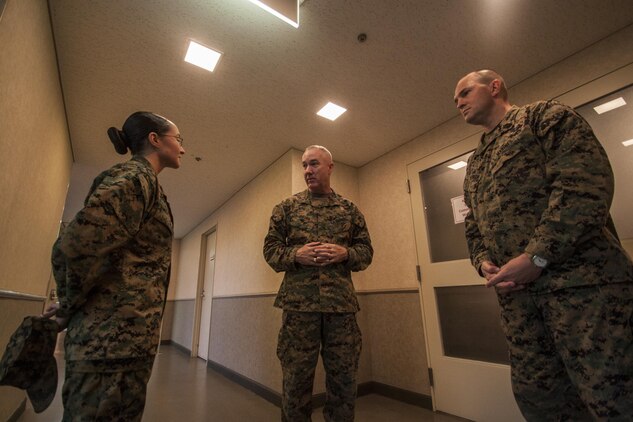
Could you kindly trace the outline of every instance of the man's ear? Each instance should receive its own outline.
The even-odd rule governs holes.
[[[501,90],[501,81],[498,79],[494,79],[490,82],[491,92],[493,96],[498,96]]]

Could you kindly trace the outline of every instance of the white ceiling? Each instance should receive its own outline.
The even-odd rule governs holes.
[[[94,175],[120,160],[105,134],[108,126],[120,126],[128,115],[137,110],[155,111],[176,122],[184,138],[187,152],[179,171],[168,169],[159,176],[174,211],[177,238],[186,234],[285,151],[317,143],[330,147],[337,161],[359,167],[457,115],[452,99],[455,82],[464,74],[477,68],[494,68],[505,76],[510,87],[633,22],[633,0],[306,0],[300,10],[301,25],[297,30],[246,0],[49,0],[55,39],[75,161],[64,219],[68,220],[79,209]],[[182,61],[190,38],[224,53],[213,74]],[[349,109],[333,123],[314,114],[329,100]],[[357,35],[366,32],[367,41],[359,44]]]

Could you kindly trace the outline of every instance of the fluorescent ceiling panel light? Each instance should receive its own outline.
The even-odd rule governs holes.
[[[621,97],[612,100],[598,106],[594,107],[594,109],[598,114],[602,114],[612,110],[623,106],[627,104],[626,103],[625,100]]]
[[[458,162],[447,166],[450,168],[454,170],[457,170],[466,166],[467,164],[467,163],[463,161],[460,161]]]
[[[626,147],[633,145],[633,139],[629,139],[631,140],[623,141],[622,144]]]
[[[299,23],[299,2],[296,0],[248,0],[252,3],[256,5],[292,26],[298,29]]]
[[[348,110],[329,101],[324,107],[317,112],[318,115],[333,121],[337,119],[341,115]]]
[[[213,72],[221,56],[221,53],[204,46],[191,40],[184,60],[189,63],[196,65],[209,71]]]

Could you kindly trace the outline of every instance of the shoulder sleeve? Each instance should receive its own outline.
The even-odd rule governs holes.
[[[601,231],[607,222],[614,189],[614,179],[611,167],[606,153],[587,122],[571,108],[552,101],[539,103],[535,106],[532,123],[534,132],[540,140],[546,158],[545,169],[549,190],[548,206],[541,215],[540,221],[525,251],[540,255],[555,263],[564,261],[573,253],[577,244]]]
[[[352,220],[352,234],[350,246],[348,248],[348,259],[345,265],[350,271],[360,271],[366,269],[371,263],[373,259],[373,249],[370,237],[364,216],[354,204],[351,204]]]
[[[465,235],[469,251],[471,263],[476,269],[479,274],[483,277],[483,273],[481,271],[481,266],[484,261],[490,261],[479,227],[473,213],[471,196],[473,194],[471,186],[469,173],[467,173],[464,183],[464,200],[466,205],[470,210],[465,218]]]
[[[274,207],[270,218],[269,229],[264,241],[263,252],[265,258],[268,264],[277,272],[296,270],[295,255],[300,246],[294,245],[288,245],[287,239],[288,235],[288,231],[286,215],[284,204],[283,202]]]

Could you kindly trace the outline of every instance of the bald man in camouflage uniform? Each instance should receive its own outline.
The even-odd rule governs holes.
[[[150,163],[144,157],[136,156],[127,162],[115,166],[99,175],[92,185],[83,208],[61,234],[54,246],[52,259],[60,303],[57,318],[68,322],[65,344],[66,375],[63,389],[64,409],[64,421],[140,421],[145,404],[146,388],[159,341],[161,322],[168,284],[173,226],[169,205]]]
[[[467,123],[482,126],[485,132],[468,165],[464,186],[465,200],[471,211],[466,219],[466,235],[473,264],[497,291],[510,355],[513,391],[521,411],[528,421],[574,421],[597,420],[630,421],[633,416],[633,266],[617,237],[609,214],[614,188],[613,174],[606,154],[586,121],[572,109],[554,101],[541,101],[521,107],[509,105],[504,80],[492,70],[472,72],[460,80],[455,91],[455,102]]]
[[[282,421],[292,422],[311,421],[312,393],[315,370],[320,349],[326,374],[326,402],[323,412],[326,421],[353,421],[357,386],[356,377],[361,349],[361,334],[356,321],[356,313],[359,308],[350,272],[364,270],[372,262],[373,250],[363,215],[352,202],[335,193],[330,186],[330,177],[333,166],[332,157],[328,150],[320,146],[309,146],[301,157],[308,189],[289,198],[274,207],[264,246],[264,256],[271,267],[278,272],[285,271],[285,275],[274,305],[283,309],[282,326],[279,334],[277,354],[281,362],[283,374]]]

